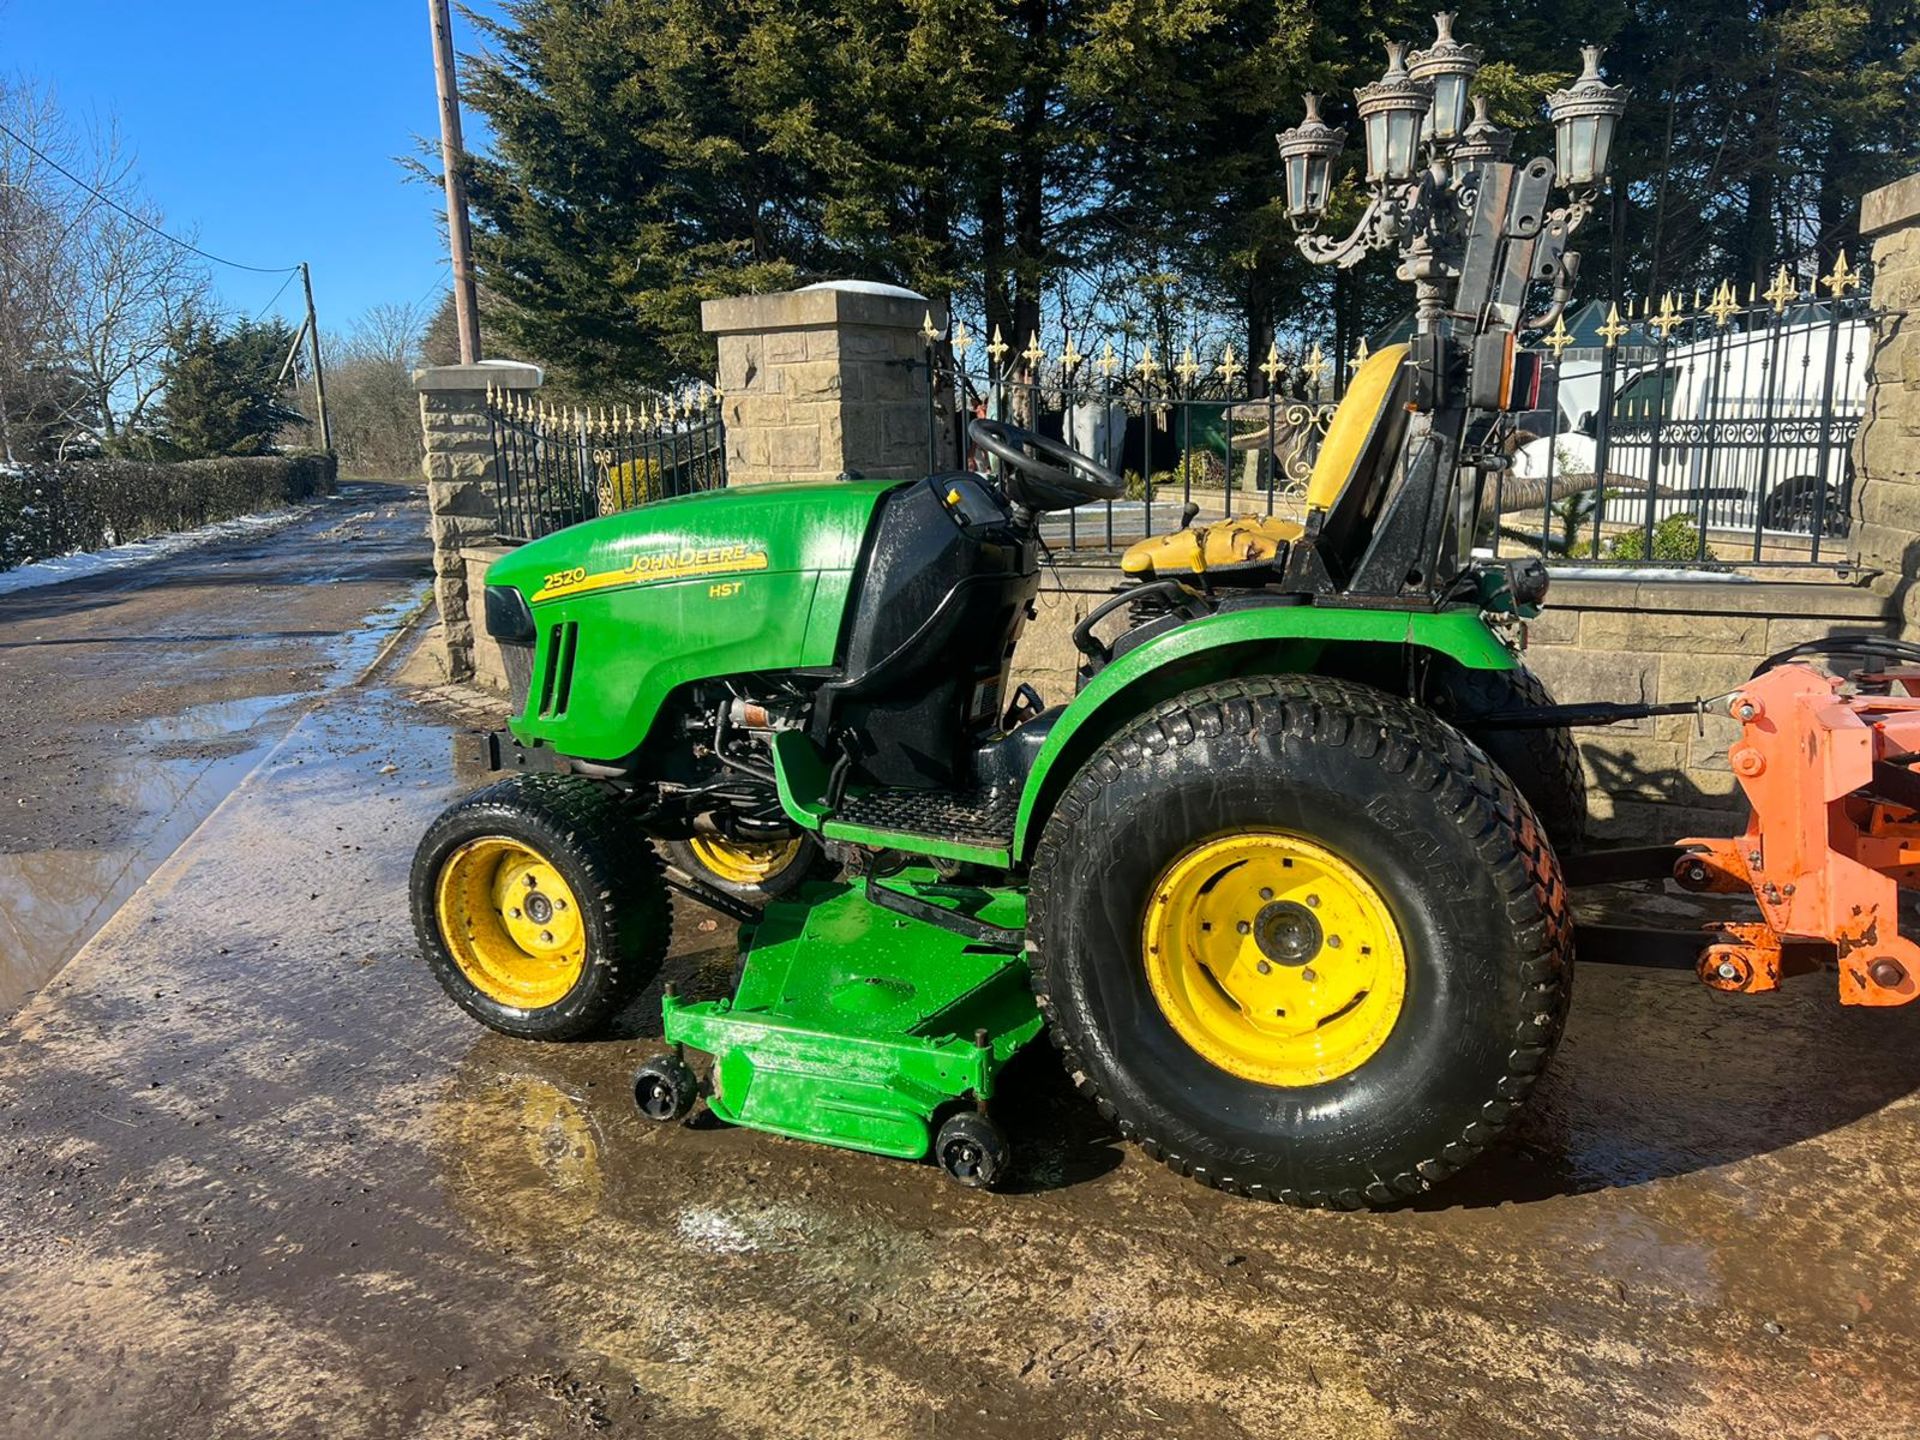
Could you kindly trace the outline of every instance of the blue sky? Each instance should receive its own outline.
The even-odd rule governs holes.
[[[176,231],[196,229],[203,248],[256,266],[310,262],[323,327],[343,329],[370,304],[436,299],[446,273],[437,216],[443,199],[438,187],[406,180],[394,157],[412,153],[416,136],[438,137],[427,7],[423,0],[0,0],[0,67],[50,85],[74,118],[116,116],[149,192]],[[251,315],[266,305],[283,278],[212,268],[218,295],[226,308]],[[456,48],[474,49],[472,31],[455,8]],[[273,308],[296,317],[297,280]],[[478,127],[468,115],[468,140],[474,144]]]

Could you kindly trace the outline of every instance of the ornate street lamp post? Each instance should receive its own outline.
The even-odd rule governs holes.
[[[1468,94],[1483,57],[1479,48],[1454,39],[1451,13],[1437,14],[1435,43],[1409,56],[1398,42],[1387,45],[1388,66],[1381,78],[1354,91],[1355,106],[1363,127],[1368,206],[1350,234],[1336,241],[1319,235],[1333,188],[1333,165],[1345,144],[1345,132],[1324,122],[1317,97],[1309,97],[1307,119],[1277,137],[1285,171],[1288,214],[1299,233],[1299,248],[1313,262],[1351,267],[1371,252],[1397,244],[1402,254],[1400,274],[1421,286],[1420,327],[1427,332],[1447,312],[1450,287],[1460,279],[1463,249],[1484,193],[1509,191],[1517,177],[1529,191],[1538,188],[1539,167],[1515,167],[1508,160],[1512,137],[1488,117],[1483,99]],[[1587,215],[1606,177],[1614,130],[1626,103],[1626,89],[1606,84],[1599,73],[1599,48],[1585,47],[1583,72],[1573,85],[1550,95],[1547,108],[1556,131],[1556,161],[1547,179],[1566,193],[1562,208],[1524,217],[1548,238],[1558,305],[1563,305],[1578,261],[1564,251],[1565,241]]]
[[[1546,102],[1556,136],[1555,159],[1510,160],[1512,138],[1469,91],[1483,60],[1479,49],[1454,39],[1451,14],[1441,13],[1432,45],[1409,55],[1400,44],[1388,44],[1386,73],[1354,91],[1369,203],[1349,234],[1337,239],[1319,233],[1328,211],[1347,134],[1322,118],[1317,97],[1309,97],[1306,120],[1278,136],[1288,212],[1302,254],[1315,263],[1348,267],[1389,246],[1398,253],[1397,275],[1416,289],[1416,335],[1409,345],[1384,347],[1360,369],[1345,404],[1373,408],[1372,431],[1394,449],[1391,484],[1349,486],[1309,504],[1303,539],[1290,562],[1290,577],[1329,594],[1376,596],[1384,603],[1431,604],[1436,593],[1456,600],[1476,593],[1488,578],[1469,553],[1490,478],[1508,467],[1502,417],[1540,403],[1541,357],[1519,352],[1519,335],[1554,326],[1572,297],[1580,258],[1567,245],[1598,199],[1627,92],[1601,79],[1598,48],[1586,47],[1582,74]],[[1352,564],[1320,542],[1329,535],[1364,548]],[[1544,283],[1552,297],[1539,313],[1529,315],[1529,297]],[[1543,580],[1531,576],[1528,593],[1544,592]]]

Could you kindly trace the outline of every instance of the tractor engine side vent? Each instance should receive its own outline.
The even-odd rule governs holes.
[[[541,718],[557,718],[566,715],[574,671],[578,626],[577,622],[569,621],[550,627],[546,651],[547,661],[542,678],[540,708]]]

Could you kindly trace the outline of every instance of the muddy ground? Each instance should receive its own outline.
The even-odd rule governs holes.
[[[1011,1194],[961,1191],[933,1170],[724,1128],[659,1128],[635,1116],[625,1086],[634,1062],[659,1047],[652,994],[612,1042],[542,1048],[482,1032],[439,996],[409,937],[403,884],[413,842],[438,808],[470,784],[446,760],[451,721],[434,701],[381,684],[337,689],[315,708],[0,1035],[0,1437],[717,1436],[1899,1436],[1920,1433],[1920,1300],[1911,1219],[1920,1186],[1920,1017],[1838,1007],[1830,983],[1805,978],[1775,997],[1723,998],[1672,972],[1593,967],[1581,972],[1566,1044],[1515,1141],[1421,1204],[1389,1214],[1304,1214],[1219,1196],[1180,1180],[1119,1143],[1040,1052],[1000,1107],[1021,1161]],[[725,927],[686,911],[666,978],[712,994],[732,961]],[[1651,921],[1672,902],[1638,895],[1623,909]]]

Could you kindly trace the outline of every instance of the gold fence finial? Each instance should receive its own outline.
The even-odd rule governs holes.
[[[1061,364],[1063,373],[1069,374],[1083,362],[1086,357],[1076,349],[1072,335],[1069,331],[1061,358]]]
[[[1104,342],[1102,354],[1096,364],[1101,369],[1103,376],[1110,380],[1117,367],[1119,362],[1110,339]]]
[[[1800,297],[1797,286],[1783,263],[1779,268],[1772,284],[1764,294],[1764,298],[1771,302],[1777,315],[1784,313],[1788,305]]]
[[[1201,369],[1194,356],[1192,345],[1187,345],[1183,350],[1180,361],[1175,368],[1187,386],[1192,386]]]
[[[1603,342],[1606,348],[1613,349],[1620,338],[1629,332],[1631,327],[1621,319],[1617,303],[1610,305],[1605,324],[1599,328],[1599,333],[1603,338]],[[1631,311],[1631,301],[1628,307]]]
[[[1576,343],[1574,335],[1568,330],[1565,324],[1564,313],[1556,317],[1554,326],[1541,343],[1553,351],[1556,361],[1560,360],[1565,350]]]
[[[1821,279],[1820,283],[1827,288],[1831,297],[1836,300],[1841,299],[1849,290],[1857,290],[1861,283],[1859,275],[1850,266],[1845,250],[1841,249],[1837,254],[1833,267],[1829,274]]]
[[[1280,359],[1277,348],[1277,340],[1271,340],[1266,361],[1258,368],[1266,378],[1270,389],[1276,386],[1279,377],[1285,368]]]
[[[957,366],[961,364],[965,353],[975,341],[963,322],[956,322],[950,346]]]
[[[1003,357],[1010,348],[1003,338],[1000,327],[997,323],[993,329],[991,341],[986,348],[996,371],[1001,368]]]
[[[1670,337],[1671,331],[1683,323],[1686,317],[1685,312],[1677,304],[1673,295],[1670,292],[1662,297],[1659,312],[1650,323],[1659,330],[1663,341]]]
[[[1325,375],[1331,367],[1322,352],[1320,345],[1316,342],[1302,368],[1311,387],[1317,391],[1323,387]]]
[[[1157,372],[1157,367],[1151,343],[1147,343],[1144,347],[1142,358],[1134,368],[1144,382],[1149,382]]]
[[[1216,367],[1216,372],[1221,378],[1224,385],[1230,389],[1234,386],[1236,377],[1244,371],[1244,367],[1238,364],[1232,344],[1228,343],[1224,347],[1220,361]]]
[[[1038,380],[1041,365],[1046,359],[1046,351],[1041,347],[1036,329],[1031,332],[1028,347],[1020,353],[1028,366],[1030,378]]]
[[[1733,285],[1730,281],[1723,281],[1715,292],[1712,302],[1706,308],[1706,312],[1712,316],[1718,329],[1724,329],[1733,317],[1739,313],[1740,307]]]
[[[927,344],[930,346],[939,340],[940,333],[933,323],[930,308],[926,310],[920,333]]]

